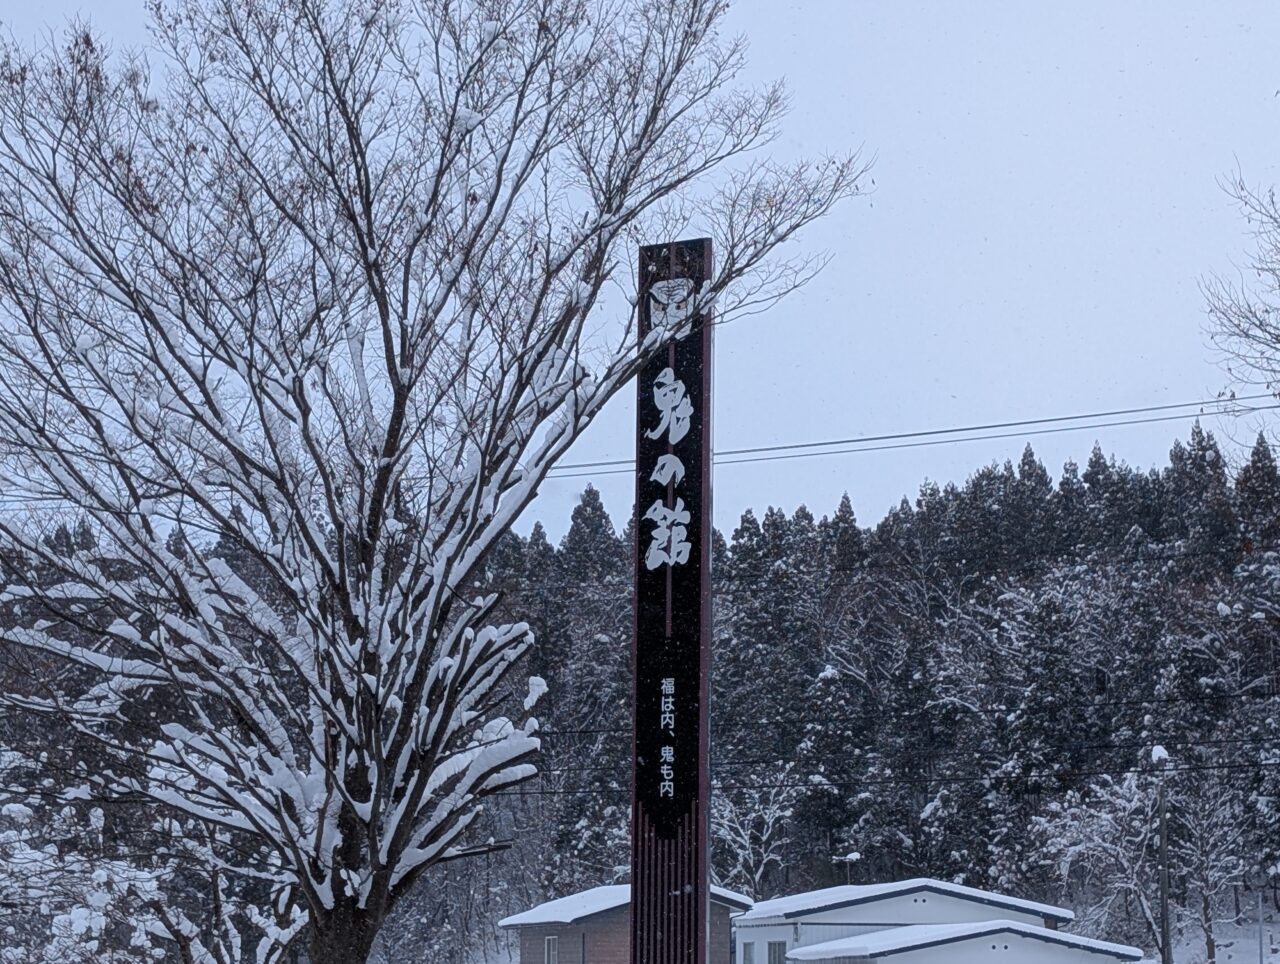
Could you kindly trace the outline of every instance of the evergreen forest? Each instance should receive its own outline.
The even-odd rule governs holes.
[[[981,467],[964,484],[928,484],[872,525],[859,522],[849,495],[820,517],[808,508],[745,510],[731,533],[715,533],[712,743],[714,875],[718,883],[757,899],[837,884],[933,877],[1069,906],[1078,913],[1077,930],[1152,949],[1158,942],[1159,817],[1164,795],[1176,938],[1209,958],[1233,925],[1251,920],[1259,896],[1280,911],[1280,468],[1265,436],[1231,466],[1213,436],[1196,425],[1158,470],[1138,470],[1095,447],[1082,468],[1069,461],[1055,480],[1028,446],[1019,462]],[[527,537],[507,533],[480,568],[474,589],[501,592],[501,620],[528,620],[536,637],[513,678],[540,677],[548,689],[536,707],[542,744],[537,778],[499,793],[472,829],[480,855],[443,863],[427,886],[397,909],[375,948],[374,960],[428,959],[448,964],[503,961],[513,945],[496,921],[544,900],[628,877],[632,529],[617,530],[597,490],[587,486],[558,545],[536,523]],[[9,804],[0,819],[11,867],[22,851],[45,869],[56,851],[61,880],[95,872],[137,873],[158,835],[190,832],[128,802],[97,808],[70,787],[45,779],[46,809]],[[15,715],[0,721],[0,749],[15,793],[28,764],[56,775],[60,759],[93,759],[94,747],[74,734],[43,734]],[[166,870],[169,890],[194,921],[215,913],[200,896],[209,868],[179,862]],[[230,537],[199,549],[269,595],[271,583]],[[70,557],[94,551],[94,534],[84,525],[57,528],[49,538]],[[18,602],[4,609],[10,624],[31,621]],[[173,551],[198,551],[175,529]],[[499,697],[518,705],[524,691]]]
[[[758,899],[824,886],[927,876],[1065,904],[1078,912],[1078,930],[1153,948],[1157,941],[1159,796],[1166,793],[1172,894],[1181,940],[1210,953],[1222,929],[1253,910],[1259,889],[1280,908],[1280,479],[1273,449],[1261,435],[1243,465],[1230,467],[1212,434],[1196,425],[1158,470],[1138,471],[1095,447],[1082,468],[1066,463],[1055,483],[1029,446],[1018,463],[981,467],[963,485],[928,485],[869,527],[856,518],[849,495],[820,517],[808,508],[745,510],[733,532],[715,536],[715,635],[712,720],[716,881]],[[587,487],[558,546],[536,524],[528,538],[511,535],[489,562],[486,579],[504,589],[507,609],[533,622],[537,640],[528,668],[550,686],[540,710],[545,755],[538,780],[514,793],[501,820],[516,846],[491,860],[495,903],[515,908],[627,876],[628,847],[631,530],[616,531],[597,490]]]

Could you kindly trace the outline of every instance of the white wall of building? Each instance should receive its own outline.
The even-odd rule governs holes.
[[[748,942],[754,943],[754,964],[768,964],[767,947],[769,942],[785,941],[788,950],[802,945],[794,938],[795,928],[790,924],[783,925],[736,926],[734,931],[735,953],[734,960],[736,964],[744,964],[746,958],[743,945]]]
[[[767,964],[765,949],[769,941],[786,941],[788,950],[891,927],[924,924],[956,923],[1004,919],[1042,926],[1045,920],[1041,915],[993,906],[951,895],[923,892],[896,895],[860,904],[806,915],[784,923],[743,923],[735,926],[736,963],[743,964],[745,959],[742,945],[747,942],[755,942],[755,964]]]
[[[991,964],[1001,962],[1009,964],[1115,964],[1115,958],[1086,950],[1047,943],[1018,935],[1000,934],[989,937],[971,939],[920,950],[897,953],[885,958],[886,964]],[[850,959],[833,959],[826,964],[844,964]]]

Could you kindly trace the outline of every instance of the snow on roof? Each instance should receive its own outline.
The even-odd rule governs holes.
[[[630,884],[618,884],[598,887],[544,903],[527,911],[499,920],[499,926],[504,928],[539,924],[572,923],[583,918],[626,905],[630,899]],[[712,901],[726,905],[735,910],[748,910],[753,904],[749,898],[716,886],[711,886]]]
[[[1030,939],[1074,948],[1124,961],[1139,961],[1144,953],[1137,948],[1092,939],[1028,924],[1006,920],[965,923],[912,925],[887,929],[794,949],[787,954],[787,961],[821,961],[842,958],[872,958],[935,946],[988,937],[998,934],[1013,934]]]
[[[1026,900],[934,879],[915,878],[897,882],[863,885],[845,885],[757,902],[752,909],[736,919],[738,924],[769,919],[790,919],[821,911],[856,905],[922,891],[948,895],[996,907],[1044,916],[1062,922],[1074,920],[1074,913],[1068,909]]]

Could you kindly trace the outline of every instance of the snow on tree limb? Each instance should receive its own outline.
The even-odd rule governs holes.
[[[804,283],[821,260],[778,257],[776,249],[857,189],[864,166],[855,155],[781,167],[752,154],[775,137],[787,102],[782,89],[738,90],[744,43],[718,37],[726,5],[699,0],[673,8],[650,0],[548,0],[386,3],[379,0],[163,0],[152,5],[161,73],[136,56],[113,58],[87,30],[71,28],[64,48],[30,54],[8,44],[0,56],[0,452],[25,504],[0,517],[7,590],[24,593],[51,623],[4,629],[4,643],[34,665],[69,668],[5,698],[12,707],[53,717],[108,756],[95,793],[146,800],[253,846],[212,848],[230,875],[251,879],[268,855],[290,914],[310,915],[313,960],[359,959],[392,904],[429,866],[455,851],[488,795],[531,776],[540,740],[504,687],[531,638],[525,625],[491,625],[495,597],[476,597],[470,582],[489,550],[536,494],[548,471],[670,331],[638,346],[630,269],[636,244],[695,230],[714,232],[721,270],[698,297],[723,323]],[[98,546],[68,555],[52,550],[41,528],[54,511],[88,521]],[[221,937],[209,960],[268,959],[296,927],[260,944]],[[257,909],[241,920],[250,931],[279,916]],[[147,699],[163,711],[153,721],[138,712]]]

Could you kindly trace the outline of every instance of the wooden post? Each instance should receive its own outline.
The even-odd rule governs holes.
[[[708,314],[694,315],[692,331],[666,341],[639,374],[637,400],[635,595],[633,647],[634,687],[631,901],[631,959],[634,964],[707,964],[709,936],[709,685],[711,625],[710,570],[711,514],[711,394],[712,328]],[[640,252],[638,291],[639,336],[643,345],[653,333],[681,328],[713,270],[709,238],[643,247]]]

